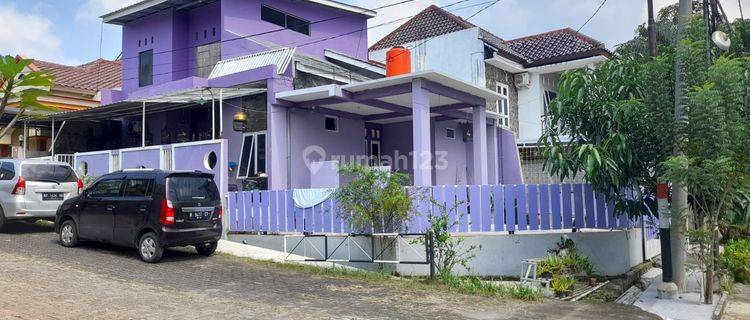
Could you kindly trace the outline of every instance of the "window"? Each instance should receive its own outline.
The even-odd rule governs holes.
[[[241,154],[237,177],[240,178],[254,177],[261,173],[266,173],[266,132],[257,132],[245,134],[241,150]]]
[[[446,131],[446,137],[450,139],[455,139],[455,129],[451,128],[447,128]]]
[[[196,76],[206,78],[210,75],[214,67],[221,59],[221,45],[220,41],[215,43],[214,43],[196,47]]]
[[[13,163],[9,162],[3,162],[0,166],[0,180],[12,180],[15,176],[15,169]]]
[[[283,12],[264,5],[261,5],[261,19],[264,21],[307,35],[310,35],[310,22],[306,20],[287,14]]]
[[[484,58],[485,60],[494,58],[494,57],[496,50],[493,48],[487,45],[484,45]]]
[[[128,179],[125,183],[124,193],[124,197],[146,197],[151,196],[153,185],[153,179]]]
[[[338,119],[337,117],[329,116],[324,116],[324,126],[325,130],[334,132],[338,132]]]
[[[153,50],[150,50],[139,53],[139,87],[149,86],[153,84]]]
[[[500,126],[508,128],[510,124],[509,99],[509,86],[501,83],[497,83],[496,88],[496,92],[502,97],[497,101],[494,112],[498,114],[500,117],[498,120]]]
[[[76,182],[78,178],[77,176],[70,166],[66,165],[48,164],[24,164],[21,168],[21,174],[25,179],[26,181],[67,182]]]
[[[201,176],[182,176],[178,175],[167,178],[168,200],[175,201],[186,201],[205,200],[216,201],[220,199],[219,192],[217,187],[212,178]]]
[[[89,195],[91,197],[97,198],[110,197],[119,197],[121,187],[124,180],[110,180],[102,181],[93,186]]]

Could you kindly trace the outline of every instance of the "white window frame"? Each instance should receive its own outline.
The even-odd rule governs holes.
[[[339,126],[340,124],[339,117],[335,116],[328,115],[324,115],[323,123],[323,127],[325,131],[332,132],[339,132]],[[326,123],[327,119],[333,119],[335,124],[335,129],[333,130],[326,128]]]
[[[495,90],[501,97],[496,103],[494,112],[499,116],[498,122],[499,126],[507,128],[511,127],[510,126],[510,89],[509,85],[500,82],[496,82]]]
[[[266,135],[266,143],[268,142],[267,137],[267,131],[260,131],[256,132],[252,132],[243,134],[242,141],[242,145],[240,150],[239,159],[237,167],[237,179],[245,179],[249,177],[249,171],[257,172],[258,168],[258,150],[257,146],[258,136],[262,135]],[[243,173],[239,170],[243,167],[242,158],[243,153],[244,155],[245,143],[247,136],[254,136],[252,143],[250,147],[252,148],[251,152],[250,157],[255,159],[254,164],[254,168],[250,168],[248,165],[247,172]],[[266,169],[268,165],[266,162]],[[267,151],[267,144],[266,149]]]

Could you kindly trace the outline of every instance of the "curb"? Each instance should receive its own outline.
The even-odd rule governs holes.
[[[728,302],[728,295],[729,295],[727,291],[722,291],[718,302],[716,306],[713,311],[712,320],[719,320],[723,317],[724,311]]]

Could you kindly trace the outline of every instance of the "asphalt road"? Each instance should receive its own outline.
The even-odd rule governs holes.
[[[397,282],[378,283],[326,276],[260,264],[248,263],[221,256],[204,258],[187,249],[167,251],[161,264],[147,264],[140,261],[135,250],[106,245],[88,243],[78,248],[65,248],[59,245],[57,238],[50,227],[20,224],[12,226],[9,232],[0,234],[0,319],[299,319],[605,319],[612,320],[659,319],[633,307],[589,302],[567,303],[551,300],[535,303],[523,302],[511,299],[489,298],[429,291],[401,285]]]

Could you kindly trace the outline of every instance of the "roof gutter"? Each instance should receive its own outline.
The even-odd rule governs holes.
[[[551,73],[582,68],[592,64],[600,63],[608,60],[608,57],[602,55],[598,55],[584,58],[543,65],[539,66],[527,67],[508,59],[498,55],[492,58],[484,61],[493,66],[512,73],[532,72],[535,73]]]

